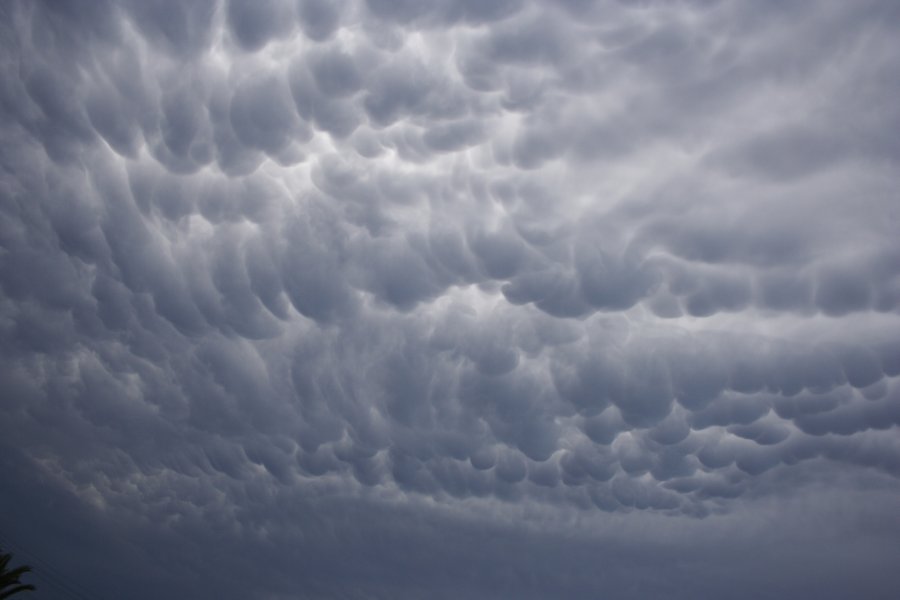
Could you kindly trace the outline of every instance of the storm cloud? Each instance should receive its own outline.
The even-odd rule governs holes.
[[[889,598],[900,582],[892,564],[900,547],[900,196],[900,5],[889,0],[847,2],[351,0],[15,1],[0,6],[0,472],[0,544],[32,557],[42,597],[196,598]]]

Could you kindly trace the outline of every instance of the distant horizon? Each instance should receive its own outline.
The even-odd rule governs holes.
[[[900,434],[900,3],[889,0],[774,2],[719,0],[11,0],[0,4],[0,530],[0,538],[38,590],[15,598],[246,600],[333,599],[895,599],[900,585]]]

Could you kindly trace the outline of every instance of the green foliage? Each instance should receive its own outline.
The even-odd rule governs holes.
[[[20,582],[20,578],[23,574],[31,571],[31,567],[23,566],[9,569],[9,564],[13,556],[0,550],[0,600],[3,600],[21,592],[35,590],[34,586],[30,584],[24,584]]]

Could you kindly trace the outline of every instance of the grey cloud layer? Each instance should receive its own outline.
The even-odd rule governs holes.
[[[198,548],[249,539],[276,565],[286,564],[292,539],[305,539],[329,557],[342,542],[390,572],[405,535],[423,545],[440,527],[460,527],[474,537],[478,518],[496,521],[498,562],[518,511],[538,519],[533,536],[565,545],[555,528],[571,518],[597,524],[627,518],[629,535],[648,540],[644,520],[740,514],[778,498],[832,485],[839,496],[859,486],[885,507],[900,474],[900,251],[897,210],[900,49],[893,35],[900,16],[894,3],[584,2],[232,1],[12,2],[2,6],[0,231],[2,446],[12,453],[4,469],[21,474],[26,463],[65,492],[74,513],[110,514],[118,531],[140,532],[147,518],[167,531],[146,543],[191,539],[205,526],[218,531],[193,540]],[[460,592],[469,597],[546,597],[569,584],[573,595],[589,595],[597,581],[568,571],[549,553],[515,558],[510,582],[486,573]],[[385,597],[419,597],[440,570],[424,564],[422,578],[409,577],[396,588],[354,565],[351,578]],[[404,511],[436,520],[385,534],[361,516],[337,534],[326,525],[343,511],[401,521]],[[332,597],[345,570],[326,561],[309,597]],[[292,579],[275,566],[259,598],[290,596]],[[613,598],[676,593],[666,586],[635,589],[616,579]],[[532,587],[520,587],[524,564],[547,561]],[[366,536],[387,536],[384,564]],[[688,598],[722,589],[722,581],[688,589]],[[465,563],[454,545],[443,560]],[[296,503],[323,515],[300,518]]]

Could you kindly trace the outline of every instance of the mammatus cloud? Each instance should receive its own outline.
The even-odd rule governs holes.
[[[900,538],[892,516],[900,490],[900,248],[898,232],[898,9],[891,1],[797,3],[671,2],[142,1],[9,2],[2,10],[0,204],[0,446],[8,489],[0,533],[24,540],[106,596],[156,597],[174,581],[194,598],[414,598],[679,597],[886,597],[898,582],[887,566]],[[68,532],[83,537],[87,551],[71,560],[62,541]]]

